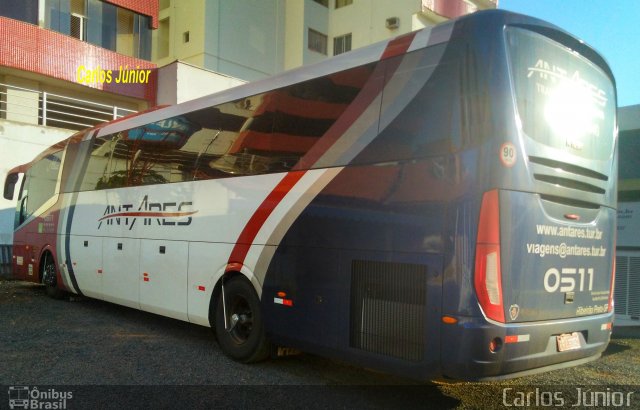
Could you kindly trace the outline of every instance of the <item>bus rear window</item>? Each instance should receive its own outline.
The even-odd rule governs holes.
[[[544,36],[521,28],[509,27],[506,31],[512,80],[514,85],[518,111],[524,132],[533,139],[551,147],[562,149],[585,158],[603,160],[610,157],[613,145],[615,104],[615,97],[612,83],[603,71],[581,55],[559,43]]]

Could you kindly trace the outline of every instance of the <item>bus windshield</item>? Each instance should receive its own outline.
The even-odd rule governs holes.
[[[613,84],[602,70],[578,53],[555,41],[529,30],[509,26],[507,30],[507,39],[512,77],[514,82],[517,105],[523,129],[528,136],[539,142],[552,147],[566,150],[583,158],[602,160],[610,158],[612,151],[615,104]]]

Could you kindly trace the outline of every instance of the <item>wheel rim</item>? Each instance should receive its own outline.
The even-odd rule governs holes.
[[[43,281],[46,285],[51,286],[56,286],[56,277],[55,266],[51,263],[47,263],[44,268],[44,276]]]
[[[253,327],[253,312],[247,299],[239,295],[235,295],[235,296],[229,305],[229,322],[230,324],[228,332],[236,344],[243,344],[250,338]]]

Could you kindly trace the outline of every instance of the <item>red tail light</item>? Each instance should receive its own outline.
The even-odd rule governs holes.
[[[481,308],[487,318],[504,323],[505,321],[501,283],[500,250],[499,194],[497,189],[484,193],[481,206],[476,246],[474,285],[477,297]]]
[[[610,293],[608,303],[608,312],[612,312],[614,307],[614,299],[613,299],[615,283],[616,267],[616,257],[615,240],[612,255],[612,260],[613,258],[612,265],[612,273],[610,285]]]

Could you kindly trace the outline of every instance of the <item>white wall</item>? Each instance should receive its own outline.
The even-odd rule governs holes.
[[[4,120],[0,120],[0,181],[3,188],[7,173],[13,167],[30,161],[46,148],[70,136],[74,131],[50,127],[46,127]],[[0,244],[11,244],[12,240],[15,206],[15,200],[9,201],[0,196]]]
[[[329,33],[329,9],[311,0],[304,0],[304,27],[302,48],[303,52],[303,64],[307,65],[321,61],[332,55],[332,39]],[[327,45],[327,55],[322,54],[308,49],[308,29],[310,28],[328,36]],[[329,6],[333,8],[334,0],[331,0]]]
[[[263,78],[283,71],[284,53],[283,49],[285,30],[285,11],[284,0],[251,0],[237,1],[213,0],[206,3],[206,31],[214,32],[206,36],[204,66],[213,70],[251,81]]]
[[[33,124],[38,124],[39,95],[37,91],[30,91],[39,89],[39,82],[12,76],[5,76],[4,81],[12,86],[24,88],[24,90],[7,87],[6,92],[7,111],[5,119],[10,120]]]
[[[640,104],[636,105],[621,107],[618,108],[618,120],[619,130],[622,131],[640,129]]]
[[[245,83],[245,81],[222,74],[211,71],[189,64],[182,62],[175,62],[158,69],[158,88],[157,101],[159,105],[172,105],[228,89]]]
[[[415,29],[424,27],[424,25],[413,27],[419,20],[413,21],[413,16],[420,11],[421,2],[414,0],[396,0],[392,1],[380,0],[358,0],[347,6],[337,9],[331,9],[329,34],[331,42],[331,51],[333,51],[333,37],[352,33],[352,50],[361,47],[409,32]],[[401,25],[396,29],[386,29],[386,19],[391,17],[398,17]]]

